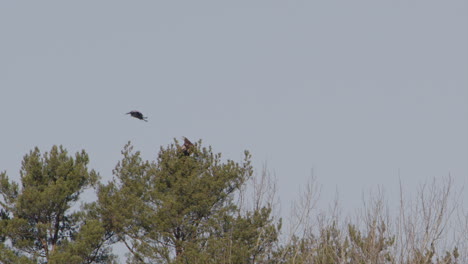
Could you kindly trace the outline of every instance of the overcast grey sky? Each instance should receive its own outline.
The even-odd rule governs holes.
[[[360,205],[362,191],[383,184],[390,196],[396,195],[399,169],[403,181],[410,189],[426,179],[451,175],[458,184],[466,184],[468,176],[468,0],[316,1],[250,1],[2,1],[0,5],[0,113],[1,117],[0,170],[7,170],[9,177],[17,180],[22,156],[36,145],[46,152],[54,144],[61,144],[71,152],[85,149],[90,155],[92,165],[107,182],[125,144],[130,139],[146,159],[154,159],[160,146],[185,136],[194,141],[200,139],[228,158],[240,161],[244,149],[250,150],[257,170],[265,163],[278,179],[279,194],[286,208],[313,170],[328,200],[337,188],[345,206]],[[134,109],[139,110],[149,117],[149,122],[142,122],[123,114]]]

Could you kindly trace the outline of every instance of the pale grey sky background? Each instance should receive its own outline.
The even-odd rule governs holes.
[[[228,158],[240,161],[244,149],[251,150],[255,167],[260,170],[264,162],[277,178],[284,213],[313,170],[323,188],[323,199],[330,203],[336,188],[345,207],[360,206],[362,192],[379,185],[385,186],[390,199],[397,195],[398,169],[406,187],[410,190],[426,179],[451,175],[459,185],[467,184],[468,174],[468,0],[318,1],[242,1],[2,1],[0,5],[0,113],[1,117],[0,170],[6,170],[11,178],[18,180],[22,156],[35,146],[47,152],[53,144],[61,144],[71,152],[85,149],[90,155],[92,167],[99,171],[104,181],[111,179],[111,171],[120,158],[120,150],[129,139],[146,159],[154,159],[160,147],[184,136],[194,141],[201,139]],[[147,123],[123,115],[134,108],[150,118]]]

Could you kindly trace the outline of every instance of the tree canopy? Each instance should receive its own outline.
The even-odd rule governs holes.
[[[89,160],[87,153],[84,151],[76,153],[74,157],[68,155],[67,151],[62,147],[53,146],[50,151],[43,154],[36,148],[24,156],[20,172],[21,186],[14,182],[11,182],[5,172],[0,174],[0,193],[3,199],[0,203],[2,207],[1,211],[0,234],[3,241],[10,242],[1,246],[0,260],[4,263],[64,263],[63,259],[67,259],[67,263],[105,263],[112,258],[104,244],[106,233],[100,222],[86,217],[84,212],[72,212],[72,207],[79,199],[81,193],[87,188],[97,183],[99,176],[95,171],[87,168]]]
[[[37,147],[24,156],[19,175],[20,183],[12,182],[5,172],[0,173],[0,263],[10,264],[55,263],[118,263],[114,245],[127,248],[126,263],[240,263],[285,263],[355,263],[456,264],[468,262],[466,238],[468,233],[468,213],[452,202],[451,178],[441,184],[434,182],[421,187],[414,202],[408,201],[401,189],[399,213],[395,218],[390,218],[382,196],[369,197],[357,220],[341,217],[337,206],[329,212],[319,212],[314,209],[318,188],[311,183],[306,186],[307,192],[299,194],[299,203],[294,203],[288,221],[289,233],[282,231],[282,219],[274,215],[274,203],[272,196],[266,193],[268,182],[266,173],[262,172],[260,181],[256,180],[250,154],[247,150],[240,161],[227,160],[200,141],[193,143],[187,140],[182,144],[176,141],[161,148],[153,160],[144,160],[129,142],[123,147],[121,159],[112,172],[112,179],[105,183],[101,182],[98,173],[88,167],[89,157],[84,150],[71,155],[61,146],[53,146],[49,152],[41,153]],[[446,234],[456,211],[459,228],[451,243]],[[79,204],[83,192],[88,189],[95,192],[97,199],[92,202]],[[247,188],[252,191],[252,209],[245,205]]]
[[[229,160],[223,162],[220,154],[214,154],[210,148],[201,148],[201,141],[193,147],[190,155],[186,155],[181,146],[176,142],[163,149],[162,147],[155,162],[143,161],[139,152],[133,152],[131,145],[127,145],[122,152],[123,157],[114,170],[115,179],[108,184],[99,186],[96,210],[102,218],[104,223],[109,227],[131,252],[133,262],[158,263],[219,263],[222,258],[227,263],[252,263],[262,258],[267,244],[277,241],[278,231],[270,216],[270,208],[265,207],[260,210],[243,214],[233,201],[233,196],[251,176],[253,172],[250,162],[250,154],[246,151],[244,160],[239,163]]]

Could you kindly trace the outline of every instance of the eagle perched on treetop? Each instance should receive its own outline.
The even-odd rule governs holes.
[[[185,137],[183,137],[184,139],[184,143],[181,147],[183,154],[187,156],[191,154],[192,150],[192,149],[194,146],[194,144],[189,140]]]

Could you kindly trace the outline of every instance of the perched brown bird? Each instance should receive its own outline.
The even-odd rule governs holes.
[[[193,147],[194,147],[194,144],[189,140],[185,137],[184,138],[184,143],[181,148],[183,153],[187,156],[190,155],[191,152]]]
[[[133,117],[144,121],[147,122],[147,117],[144,117],[142,113],[138,111],[132,111],[125,114],[129,114]]]

